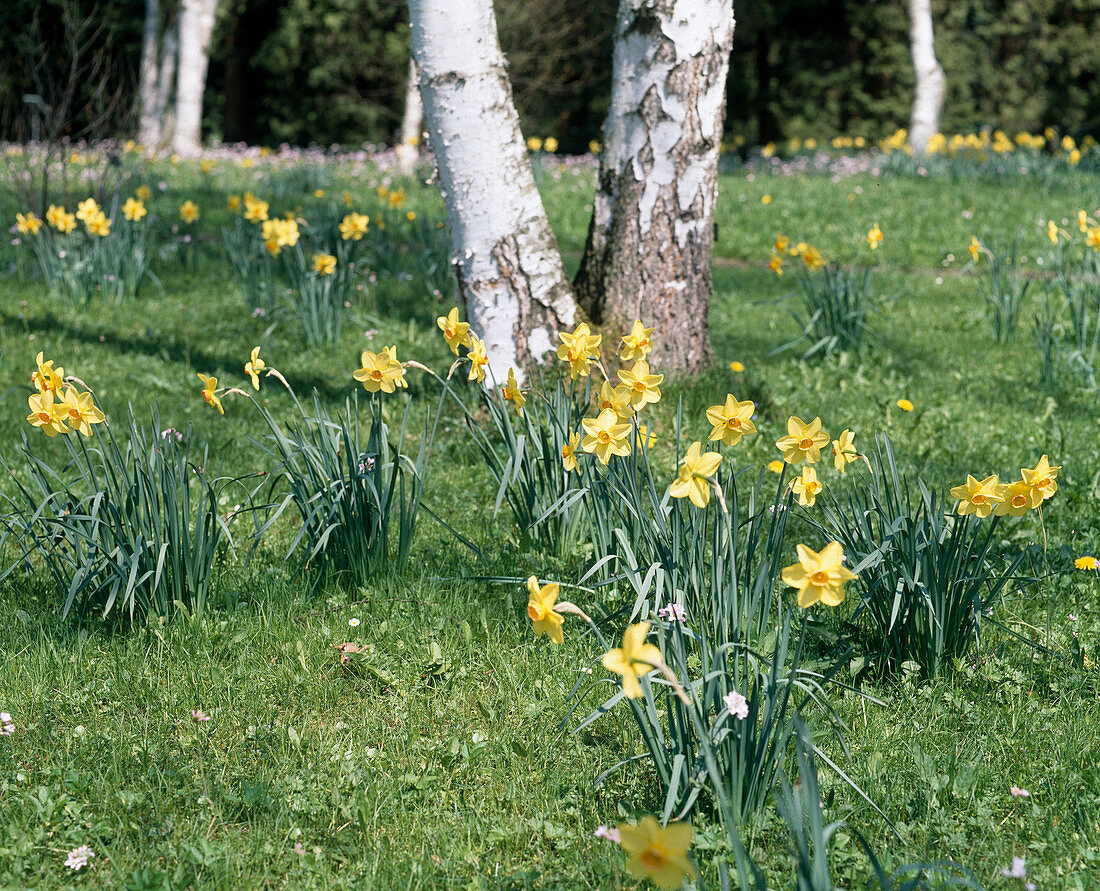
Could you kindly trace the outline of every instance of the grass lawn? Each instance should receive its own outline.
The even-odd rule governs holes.
[[[575,583],[593,560],[583,552],[557,558],[522,546],[506,507],[494,516],[495,485],[457,411],[445,411],[435,440],[424,504],[477,547],[480,557],[422,512],[409,565],[366,582],[324,581],[287,554],[296,528],[288,513],[251,557],[248,523],[235,524],[236,550],[218,553],[210,609],[131,623],[60,617],[64,594],[45,574],[15,571],[0,584],[0,710],[10,713],[16,731],[0,739],[0,887],[636,888],[620,849],[592,832],[663,808],[658,776],[645,758],[594,781],[616,762],[645,751],[632,718],[621,706],[575,735],[568,693],[604,652],[579,624],[567,624],[563,647],[534,636],[525,613],[527,575]],[[702,412],[729,393],[757,402],[758,435],[739,445],[736,460],[755,469],[774,458],[788,415],[820,416],[829,432],[852,428],[861,447],[879,430],[889,433],[905,472],[939,488],[994,473],[1008,479],[1046,454],[1062,468],[1057,496],[1042,511],[1001,526],[1005,549],[1042,546],[1050,559],[1042,579],[1009,586],[978,651],[932,682],[892,676],[830,691],[848,750],[821,731],[817,741],[885,813],[894,829],[827,767],[821,770],[827,821],[844,820],[829,849],[834,878],[841,887],[865,887],[874,876],[854,833],[860,832],[888,867],[949,859],[968,867],[985,888],[1021,888],[1023,881],[1001,877],[1017,855],[1040,888],[1093,888],[1100,884],[1100,579],[1072,567],[1075,556],[1100,553],[1100,402],[1070,379],[1043,386],[1031,326],[1042,283],[1031,290],[1015,337],[995,343],[966,249],[972,235],[1004,244],[1019,228],[1032,269],[1048,245],[1042,228],[1049,217],[1074,234],[1077,209],[1100,209],[1100,181],[1085,172],[1053,178],[784,177],[741,173],[721,179],[711,324],[716,365],[699,377],[669,381],[650,422],[662,437],[654,456],[672,479],[676,404],[683,405],[685,444],[708,434]],[[272,215],[343,213],[342,198],[401,232],[410,209],[429,238],[443,212],[432,190],[409,182],[404,206],[388,210],[375,189],[384,181],[369,164],[240,166],[220,159],[211,170],[131,161],[105,175],[151,186],[156,278],[135,301],[97,298],[82,307],[48,299],[26,246],[0,245],[0,458],[24,479],[23,435],[35,453],[60,463],[67,451],[25,424],[29,377],[39,350],[93,387],[110,421],[159,409],[162,426],[183,430],[221,472],[241,476],[275,468],[258,444],[266,429],[247,400],[226,396],[224,418],[202,401],[197,373],[215,374],[221,385],[248,386],[241,368],[256,344],[303,396],[314,389],[332,411],[353,392],[360,351],[397,343],[400,355],[443,371],[452,359],[434,322],[451,304],[427,283],[413,257],[397,258],[353,301],[337,345],[310,348],[293,317],[276,304],[256,308],[242,298],[218,234],[233,219],[225,195],[251,189],[271,203]],[[793,272],[777,279],[766,266],[778,233],[814,244],[831,260],[875,260],[873,332],[862,352],[809,360],[772,351],[799,333],[783,299],[798,289]],[[590,171],[541,171],[540,185],[567,261],[575,265],[583,248],[592,190]],[[789,835],[771,808],[744,829],[748,850],[776,888],[793,887]],[[578,599],[617,641],[634,595],[621,583]],[[724,851],[720,824],[699,813],[694,851],[709,887]],[[432,379],[409,373],[415,430],[438,398]],[[290,412],[291,400],[268,380],[259,397],[276,416]],[[86,843],[96,855],[78,874],[65,868],[66,852]],[[191,197],[203,212],[198,222],[178,232],[177,207]],[[840,609],[817,616],[839,632],[857,604],[853,595]],[[10,221],[23,205],[13,188],[0,196],[0,217]],[[886,238],[873,257],[860,240],[876,221]],[[343,668],[335,646],[355,641],[365,655]],[[388,397],[389,421],[398,424],[406,397]],[[0,491],[14,491],[10,472],[0,469]],[[823,637],[813,658],[836,656]]]

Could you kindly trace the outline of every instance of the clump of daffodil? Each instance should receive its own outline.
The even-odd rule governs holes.
[[[630,391],[625,385],[613,386],[607,381],[602,382],[597,404],[600,411],[609,409],[613,411],[623,420],[629,419],[635,412],[630,404]]]
[[[522,415],[524,406],[526,402],[526,398],[523,394],[516,378],[514,368],[509,368],[508,377],[506,382],[502,389],[502,393],[505,400],[510,400],[514,402],[518,414]]]
[[[877,222],[876,222],[868,232],[865,237],[868,244],[871,250],[876,250],[883,240],[884,235]]]
[[[179,207],[179,213],[182,220],[187,223],[193,223],[199,219],[200,213],[198,206],[192,200],[188,199]]]
[[[110,235],[111,225],[111,221],[102,210],[98,210],[85,217],[84,222],[87,232],[91,235],[95,235],[101,237],[106,237]]]
[[[581,439],[580,434],[575,432],[571,432],[567,443],[563,444],[562,449],[562,454],[563,466],[566,472],[579,472],[577,461],[576,450],[580,447]]]
[[[1033,469],[1025,468],[1021,470],[1022,482],[1029,487],[1032,506],[1037,507],[1044,501],[1052,497],[1057,491],[1056,477],[1061,466],[1050,466],[1048,456],[1043,454]]]
[[[651,338],[654,328],[645,328],[640,320],[635,320],[631,332],[622,338],[622,348],[620,352],[620,359],[625,362],[633,362],[639,360],[646,359],[652,348],[652,342]]]
[[[603,336],[591,334],[589,326],[582,321],[573,333],[562,332],[557,335],[562,342],[557,349],[557,357],[569,364],[571,376],[573,380],[589,375],[591,363],[599,359],[599,348]]]
[[[404,376],[405,368],[396,358],[396,346],[382,348],[382,352],[363,351],[361,355],[361,367],[353,372],[353,378],[362,383],[367,391],[373,393],[378,392],[393,393],[397,387],[408,387]]]
[[[73,387],[68,387],[62,392],[60,408],[64,413],[65,423],[72,429],[87,437],[92,435],[92,425],[105,422],[105,416],[95,404],[91,392],[80,393]]]
[[[964,516],[975,513],[979,518],[987,518],[995,506],[1003,500],[997,475],[992,475],[980,481],[968,474],[966,483],[955,487],[950,490],[951,496],[959,501],[957,509],[959,515]]]
[[[641,622],[630,626],[625,630],[621,647],[612,649],[602,657],[602,664],[605,668],[622,676],[622,689],[625,696],[632,699],[641,698],[643,694],[639,678],[663,664],[661,653],[655,645],[644,641],[650,629],[650,622]]]
[[[60,433],[66,433],[68,429],[65,424],[66,411],[64,405],[55,400],[55,393],[51,390],[33,394],[28,397],[28,403],[30,410],[27,420],[32,426],[39,427],[48,437],[52,438]]]
[[[473,381],[484,382],[488,363],[485,342],[475,335],[469,334],[470,343],[466,358],[470,361],[470,367],[467,380]]]
[[[641,411],[646,405],[657,403],[661,397],[659,386],[663,381],[664,374],[651,374],[649,364],[643,359],[639,359],[630,370],[619,370],[618,375],[619,379],[629,392],[629,404],[636,411]]]
[[[677,498],[689,498],[694,505],[704,509],[710,502],[711,480],[721,463],[721,455],[717,452],[701,453],[701,442],[693,442],[681,462],[677,476],[670,485],[670,496]]]
[[[808,425],[796,416],[791,416],[788,421],[788,435],[777,440],[776,445],[783,454],[784,461],[795,466],[804,460],[815,464],[820,458],[820,451],[829,441],[829,435],[823,430],[820,418],[815,417]]]
[[[683,880],[697,878],[698,874],[687,855],[693,836],[693,829],[689,823],[675,822],[663,827],[654,817],[647,815],[637,825],[623,824],[619,826],[620,845],[630,856],[626,864],[627,871],[636,878],[650,878],[659,888],[672,889],[680,887]]]
[[[26,213],[17,213],[16,218],[16,228],[19,234],[38,234],[44,222],[31,210]]]
[[[321,276],[333,275],[336,269],[337,259],[334,255],[323,253],[319,253],[312,256],[312,265],[314,272]]]
[[[833,459],[836,470],[843,474],[846,470],[847,465],[859,458],[854,446],[854,440],[855,434],[846,428],[832,444]]]
[[[248,375],[255,390],[259,391],[259,374],[267,368],[266,364],[263,359],[258,356],[262,347],[256,346],[251,351],[250,358],[244,367],[244,371]]]
[[[448,346],[454,355],[458,356],[458,348],[461,346],[471,348],[470,324],[459,320],[459,312],[458,307],[452,307],[448,314],[437,318],[437,325],[440,329]]]
[[[251,191],[245,193],[244,200],[245,211],[244,216],[247,221],[257,223],[261,223],[267,220],[269,207],[268,203],[255,197]]]
[[[44,353],[40,351],[37,355],[36,360],[37,369],[31,376],[32,384],[42,393],[49,391],[56,393],[60,391],[64,383],[64,369],[60,366],[54,369],[54,360],[44,360]]]
[[[838,606],[844,599],[843,585],[857,576],[843,566],[844,558],[842,545],[834,540],[818,553],[801,544],[795,546],[799,561],[783,569],[781,576],[784,583],[798,590],[798,605],[805,610],[819,601],[829,606]]]
[[[607,465],[611,455],[627,456],[630,452],[629,435],[632,429],[630,424],[621,423],[619,416],[613,410],[605,409],[594,419],[585,418],[581,423],[585,434],[581,444],[583,451],[596,454],[601,464]]]
[[[816,470],[810,466],[806,466],[798,477],[791,480],[790,489],[798,496],[799,504],[808,507],[814,506],[818,494],[822,491],[823,487],[817,477]]]
[[[349,240],[360,241],[368,231],[370,219],[367,215],[353,212],[344,216],[339,226],[342,239],[346,241]]]
[[[208,376],[202,373],[197,375],[203,384],[202,397],[208,404],[216,408],[220,414],[224,415],[224,409],[220,400],[216,392],[218,382],[216,376]]]
[[[300,238],[299,228],[296,219],[265,219],[262,224],[261,235],[267,249],[273,256],[279,254],[283,248],[295,246]]]
[[[710,441],[720,440],[726,445],[735,446],[743,436],[757,432],[754,424],[751,419],[756,407],[752,401],[738,401],[734,396],[727,394],[724,404],[712,406],[706,410],[706,418],[713,428],[709,437]]]
[[[76,226],[76,216],[65,211],[64,207],[60,206],[50,205],[45,216],[46,222],[63,234],[67,234],[73,231]]]

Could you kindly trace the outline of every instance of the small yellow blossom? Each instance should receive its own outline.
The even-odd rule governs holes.
[[[468,323],[459,321],[459,312],[458,307],[452,307],[448,314],[437,318],[437,325],[442,332],[446,342],[453,353],[457,356],[459,346],[470,348],[471,344],[469,331],[470,327]]]
[[[1074,564],[1077,569],[1088,571],[1096,571],[1100,566],[1100,562],[1094,556],[1084,555],[1075,559]]]
[[[88,218],[101,212],[97,202],[93,198],[89,197],[83,201],[79,202],[77,210],[75,214],[76,218],[82,222],[86,222]]]
[[[701,453],[701,442],[693,442],[681,462],[677,476],[670,485],[670,495],[675,498],[688,497],[696,507],[705,508],[709,503],[711,492],[710,479],[717,471],[722,459],[718,452]]]
[[[739,361],[735,360],[729,363],[729,367],[732,372],[738,373],[743,372],[745,368],[744,364]]]
[[[203,382],[204,387],[201,393],[202,397],[207,403],[216,408],[220,414],[224,415],[224,410],[221,402],[216,393],[217,383],[217,378],[213,376],[208,376],[198,372],[198,377]]]
[[[1021,470],[1022,481],[1030,488],[1032,507],[1037,507],[1044,501],[1052,497],[1057,491],[1058,486],[1056,480],[1060,466],[1050,466],[1048,456],[1044,453],[1033,469],[1025,468]]]
[[[843,566],[844,558],[842,545],[834,540],[818,553],[801,544],[796,547],[799,562],[783,569],[781,576],[784,583],[798,590],[798,606],[805,609],[820,601],[828,606],[838,606],[844,599],[843,585],[857,576]]]
[[[543,146],[543,143],[541,139],[537,137],[529,137],[526,142],[528,150],[532,152],[537,152],[541,150]]]
[[[312,256],[312,263],[313,269],[318,275],[323,276],[333,275],[335,272],[337,259],[334,255],[319,253]]]
[[[407,387],[407,383],[404,378],[404,368],[396,359],[396,347],[384,348],[380,353],[364,350],[361,355],[361,367],[353,372],[354,379],[362,383],[367,391],[373,393],[378,392],[393,393],[398,386]]]
[[[182,220],[187,223],[192,223],[199,219],[200,213],[197,205],[192,200],[188,199],[179,207],[179,213]]]
[[[105,418],[103,414],[95,404],[91,393],[78,393],[74,387],[69,387],[62,393],[61,402],[59,407],[65,414],[65,420],[69,427],[87,437],[92,435],[92,425],[104,422]]]
[[[761,197],[760,201],[762,205],[769,205],[772,201],[772,197],[770,194],[766,194]]]
[[[571,432],[567,443],[563,444],[562,449],[562,455],[563,465],[566,472],[578,471],[576,452],[577,448],[580,446],[581,438],[579,434],[575,432]]]
[[[68,429],[65,424],[66,408],[60,403],[55,401],[55,393],[51,391],[36,393],[28,397],[28,403],[30,410],[27,420],[33,426],[41,428],[46,435],[51,438],[60,433],[67,433]]]
[[[755,433],[756,429],[751,419],[756,407],[752,401],[738,401],[734,396],[727,394],[724,404],[712,406],[706,410],[707,421],[712,425],[710,441],[720,440],[727,445],[734,446],[741,440],[742,436]]]
[[[135,190],[135,194],[138,199],[143,202],[149,200],[152,194],[150,187],[146,185],[140,185]]]
[[[564,617],[553,609],[560,592],[558,583],[548,583],[540,588],[536,576],[530,576],[527,581],[529,597],[527,613],[536,634],[545,634],[556,644],[562,644],[564,639],[562,627]]]
[[[896,404],[899,409],[906,412],[912,412],[914,409],[914,404],[908,399],[904,398],[897,400]]]
[[[253,193],[250,191],[245,193],[243,200],[244,200],[245,211],[244,216],[246,220],[250,222],[261,223],[268,220],[268,215],[269,207],[268,203],[255,197]]]
[[[950,492],[951,496],[959,501],[957,509],[960,516],[975,514],[980,518],[988,517],[996,504],[1003,500],[997,476],[992,475],[980,481],[968,474],[966,483],[952,488]]]
[[[772,461],[767,464],[767,469],[771,472],[778,474],[782,473],[786,463],[777,459]]]
[[[558,140],[554,137],[551,136],[546,138],[543,143],[544,150],[549,153],[556,153],[558,146]]]
[[[639,359],[630,370],[618,370],[618,376],[623,385],[630,391],[629,400],[631,407],[640,412],[646,405],[657,403],[661,397],[659,386],[663,381],[664,374],[651,374],[649,364],[643,359]]]
[[[353,212],[344,216],[339,226],[342,239],[346,241],[349,240],[360,241],[368,231],[370,220],[369,216],[355,212]]]
[[[562,332],[558,334],[561,343],[557,349],[557,357],[569,363],[571,376],[574,380],[588,375],[591,363],[599,358],[599,347],[603,336],[591,334],[588,324],[581,322],[573,333]]]
[[[239,210],[241,206],[241,197],[236,194],[230,194],[227,199],[227,205],[228,209],[235,212]]]
[[[148,213],[142,201],[132,198],[128,198],[122,207],[124,217],[127,221],[136,222],[140,220]]]
[[[624,633],[622,646],[609,651],[601,658],[604,668],[622,675],[622,689],[625,696],[632,699],[642,698],[643,692],[638,679],[663,663],[660,651],[655,645],[644,642],[651,625],[647,622],[641,622],[627,627]]]
[[[259,391],[259,374],[267,368],[266,364],[263,359],[259,357],[261,347],[257,346],[252,349],[249,361],[244,365],[244,371],[248,375],[255,390]]]
[[[94,235],[102,237],[106,237],[110,235],[111,223],[109,218],[101,211],[97,211],[86,216],[84,222],[88,233]]]
[[[980,259],[982,250],[982,245],[976,236],[972,236],[968,249],[973,261],[977,261]]]
[[[632,362],[637,360],[646,359],[653,346],[651,338],[654,328],[645,328],[640,320],[635,320],[631,332],[622,338],[623,345],[620,355],[620,359],[625,362]]]
[[[794,478],[789,485],[792,491],[798,496],[799,504],[808,507],[814,506],[816,497],[824,489],[817,477],[814,467],[806,466],[800,476]]]
[[[514,402],[518,414],[522,415],[524,406],[526,402],[526,398],[523,394],[516,378],[514,369],[510,367],[507,380],[501,391],[505,400],[510,400]]]
[[[877,222],[876,222],[866,235],[866,240],[871,250],[876,250],[883,240],[884,236]]]
[[[847,465],[859,457],[854,447],[854,434],[846,428],[832,444],[835,469],[843,474]]]
[[[31,211],[29,211],[25,214],[21,213],[17,213],[16,218],[16,229],[21,234],[38,234],[44,222]]]
[[[630,404],[631,391],[625,385],[613,386],[609,381],[604,381],[601,385],[601,389],[597,401],[597,406],[600,411],[608,409],[612,410],[623,420],[629,419],[634,412]]]
[[[468,375],[468,380],[473,381],[484,382],[488,363],[485,342],[475,335],[469,334],[470,344],[468,349],[467,356],[471,364]]]
[[[1022,479],[1015,482],[1000,484],[998,488],[998,494],[1003,499],[994,506],[994,516],[1004,516],[1009,515],[1015,517],[1022,516],[1033,504],[1032,489]]]

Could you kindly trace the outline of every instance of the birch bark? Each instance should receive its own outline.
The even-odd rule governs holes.
[[[409,0],[413,55],[419,74],[423,108],[452,232],[456,267],[471,326],[486,343],[490,369],[497,382],[505,380],[509,367],[516,367],[519,378],[528,358],[539,359],[556,345],[557,330],[575,325],[576,307],[555,240],[536,188],[498,38],[492,0]]]
[[[932,136],[939,132],[939,123],[946,86],[945,74],[935,55],[931,0],[910,0],[909,5],[911,21],[910,35],[912,57],[916,83],[909,132],[909,143],[916,152],[924,153]]]
[[[218,0],[183,0],[179,22],[179,49],[175,125],[172,141],[174,151],[187,155],[196,155],[201,149],[201,127],[203,96],[207,72],[209,46],[214,26]]]
[[[419,156],[419,145],[422,128],[423,110],[420,94],[419,80],[414,59],[410,58],[406,90],[406,99],[400,134],[400,140],[396,148],[398,172],[409,177],[415,172]]]
[[[147,147],[154,148],[160,140],[160,120],[157,114],[157,94],[159,26],[159,0],[146,0],[141,61],[139,79],[139,119],[138,142]]]
[[[179,24],[178,19],[169,25],[165,33],[159,67],[155,105],[155,118],[157,122],[157,137],[155,142],[148,145],[152,148],[156,148],[171,140],[175,125],[175,118],[170,101],[173,84],[175,80],[178,55],[178,34]]]
[[[581,307],[596,323],[623,326],[638,318],[657,328],[656,360],[665,367],[698,371],[712,358],[708,330],[714,207],[717,193],[717,166],[723,128],[726,79],[735,23],[732,0],[621,0],[614,41],[611,103],[605,127],[598,188],[584,256],[575,284]]]

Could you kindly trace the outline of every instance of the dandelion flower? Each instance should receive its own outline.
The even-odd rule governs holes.
[[[897,400],[896,404],[899,409],[906,412],[912,412],[914,409],[914,404],[910,400],[902,398],[902,399]]]
[[[1074,561],[1074,565],[1078,570],[1095,571],[1100,565],[1100,561],[1095,557],[1087,555],[1083,555]]]

